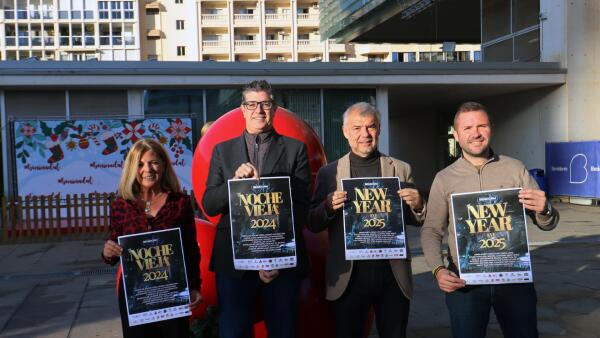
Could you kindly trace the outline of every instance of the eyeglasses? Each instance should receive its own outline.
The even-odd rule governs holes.
[[[247,101],[242,103],[242,104],[246,109],[253,110],[257,109],[259,105],[264,109],[269,109],[273,108],[274,104],[275,103],[271,100],[267,100],[269,101]]]

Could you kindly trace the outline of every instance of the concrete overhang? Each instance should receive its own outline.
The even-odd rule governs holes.
[[[141,61],[137,62],[15,61],[0,62],[0,89],[26,89],[113,88],[207,88],[239,86],[256,79],[265,79],[279,87],[363,87],[431,85],[515,85],[535,87],[561,85],[566,82],[566,70],[557,63],[360,63],[285,63],[257,62],[253,63],[185,62],[171,62]]]
[[[341,13],[341,16],[331,23],[325,22],[326,18],[321,17],[321,32],[323,39],[334,38],[339,42],[374,43],[438,43],[449,41],[460,43],[480,43],[480,0],[385,0],[374,6],[371,1],[367,2],[360,8],[353,12]]]

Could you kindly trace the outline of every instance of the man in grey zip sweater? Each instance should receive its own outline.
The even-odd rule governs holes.
[[[533,221],[541,230],[552,230],[558,224],[559,214],[551,205],[521,162],[515,159],[494,153],[489,146],[492,134],[492,127],[485,107],[479,103],[467,102],[459,107],[454,119],[454,138],[458,141],[463,153],[462,157],[436,175],[430,191],[427,216],[421,232],[421,241],[426,261],[431,268],[440,289],[446,293],[446,302],[450,315],[453,336],[457,338],[481,338],[485,336],[489,319],[490,308],[493,308],[505,337],[537,337],[536,293],[532,283],[490,285],[466,285],[465,281],[459,278],[456,266],[457,250],[454,238],[455,234],[450,206],[450,194],[457,193],[523,187],[518,197]],[[444,263],[442,253],[442,239],[448,230],[450,248],[447,267]]]

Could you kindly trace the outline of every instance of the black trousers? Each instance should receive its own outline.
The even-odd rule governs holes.
[[[388,260],[380,261],[355,261],[349,284],[341,297],[333,302],[336,334],[337,338],[360,338],[365,336],[366,324],[371,307],[374,307],[377,330],[380,338],[401,338],[406,337],[406,329],[409,313],[409,300],[404,296],[395,279]]]
[[[183,317],[157,322],[139,325],[130,327],[127,314],[127,309],[122,282],[119,282],[119,307],[121,318],[122,329],[124,338],[190,338],[189,319],[188,317]]]

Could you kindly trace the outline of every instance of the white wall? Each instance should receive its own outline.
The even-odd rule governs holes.
[[[568,141],[568,132],[567,107],[566,103],[567,91],[565,86],[551,88],[545,88],[487,98],[480,101],[487,107],[493,124],[492,147],[496,152],[520,159],[529,168],[545,168],[545,141]]]
[[[567,44],[568,54],[566,63],[568,70],[567,79],[569,116],[568,120],[569,132],[569,141],[600,140],[600,19],[600,2],[596,0],[568,1],[567,20]]]
[[[389,114],[389,154],[394,157],[404,161],[411,165],[413,177],[418,187],[423,190],[429,190],[431,183],[441,164],[437,164],[442,150],[439,146],[439,140],[436,123],[437,119],[436,112],[430,108],[407,107],[398,105],[390,99]]]
[[[568,70],[567,81],[563,94],[564,102],[560,102],[562,111],[567,118],[563,121],[568,135],[561,140],[573,141],[600,140],[600,19],[600,1],[594,0],[562,1],[552,0],[540,0],[540,8],[543,20],[541,22],[542,33],[541,56],[542,61],[560,62]],[[549,139],[553,141],[559,141],[562,139]]]

